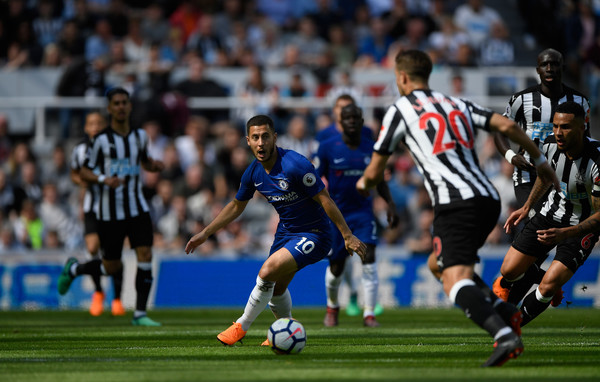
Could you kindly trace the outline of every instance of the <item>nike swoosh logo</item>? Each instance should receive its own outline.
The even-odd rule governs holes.
[[[259,182],[261,183],[256,184],[258,183],[254,183],[254,186],[257,187],[263,184],[263,182]]]
[[[287,337],[289,338],[293,337],[295,334],[302,331],[300,328],[298,328],[289,336]]]
[[[344,161],[344,158],[334,158],[333,160],[334,164],[336,164],[340,163]]]

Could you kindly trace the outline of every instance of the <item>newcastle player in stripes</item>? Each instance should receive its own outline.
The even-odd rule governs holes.
[[[538,54],[536,70],[539,77],[540,83],[516,93],[511,97],[504,115],[518,123],[530,138],[541,148],[546,137],[552,133],[553,126],[552,122],[557,106],[565,102],[570,101],[581,105],[585,113],[585,123],[586,135],[590,137],[590,126],[589,121],[590,107],[588,99],[580,92],[567,86],[562,82],[563,58],[561,53],[553,49],[546,49]],[[529,154],[521,149],[516,153],[512,150],[506,138],[500,134],[495,134],[494,139],[499,152],[505,157],[507,161],[515,166],[513,174],[514,190],[517,202],[517,208],[523,207],[529,196],[536,178],[536,173]],[[516,275],[515,279],[500,277],[495,280],[493,287],[494,292],[504,300],[516,304],[522,300],[533,284],[539,284],[545,272],[541,267],[547,256],[539,256],[537,261],[533,264],[522,274]],[[562,299],[562,291],[558,291],[555,295],[551,305],[558,306]],[[535,205],[532,210],[537,212],[541,206]],[[522,223],[526,223],[526,217]]]
[[[416,50],[409,50],[397,54],[395,61],[395,71],[396,81],[401,97],[389,108],[384,117],[380,134],[375,144],[371,162],[357,183],[358,190],[368,190],[381,181],[387,160],[401,141],[407,146],[425,180],[425,184],[434,206],[434,222],[433,226],[434,248],[445,292],[453,303],[457,304],[471,320],[488,332],[494,338],[495,348],[491,356],[482,366],[499,366],[511,358],[517,357],[523,351],[519,323],[522,315],[515,307],[497,298],[474,272],[474,266],[479,260],[478,251],[497,222],[500,210],[499,194],[479,166],[474,146],[475,128],[498,131],[525,148],[534,160],[541,180],[559,187],[556,177],[535,143],[529,139],[517,124],[499,114],[468,101],[450,97],[429,88],[428,82],[432,69],[432,61],[426,53]]]
[[[520,234],[516,237],[503,262],[500,273],[509,280],[525,272],[535,261],[556,246],[556,254],[550,266],[536,289],[525,297],[521,306],[523,317],[522,326],[534,319],[548,307],[553,297],[583,264],[589,256],[597,241],[600,228],[600,143],[585,136],[585,125],[586,113],[579,103],[568,101],[557,106],[553,120],[553,134],[545,139],[542,150],[555,170],[561,186],[561,190],[552,190],[545,196],[549,186],[537,179],[529,196],[523,207],[511,214],[504,225],[507,232],[527,217],[530,210],[540,199],[544,201],[542,207],[526,224]]]
[[[74,278],[82,274],[97,275],[119,273],[122,267],[121,257],[125,238],[128,238],[131,246],[135,250],[138,265],[135,283],[137,295],[132,324],[142,326],[159,326],[161,324],[149,318],[146,313],[147,302],[152,284],[152,257],[153,229],[149,211],[149,206],[142,192],[141,168],[153,172],[161,171],[164,166],[162,162],[151,159],[147,152],[148,138],[144,130],[131,128],[129,119],[132,107],[128,92],[124,88],[117,87],[108,91],[106,96],[108,101],[107,110],[111,117],[110,125],[96,136],[90,148],[89,156],[80,172],[81,179],[89,183],[96,183],[100,185],[99,203],[97,212],[98,228],[102,256],[102,260],[96,259],[80,265],[74,257],[68,260],[58,280],[58,291],[62,295],[67,292]]]

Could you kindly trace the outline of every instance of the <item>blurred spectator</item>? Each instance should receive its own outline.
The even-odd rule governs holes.
[[[181,34],[182,34],[181,29],[175,27],[169,28],[168,38],[159,42],[161,43],[160,50],[160,55],[161,59],[172,62],[175,64],[179,64],[181,61],[184,54],[185,49],[185,45],[182,41]]]
[[[205,63],[200,57],[191,57],[188,62],[188,77],[184,80],[176,84],[173,89],[179,92],[187,98],[196,97],[225,97],[228,95],[225,87],[211,78],[205,77]],[[205,117],[212,122],[227,119],[229,113],[228,109],[196,109],[192,110],[193,114]]]
[[[199,20],[203,13],[197,6],[195,0],[183,0],[181,3],[169,17],[169,21],[172,27],[178,27],[181,31],[181,41],[184,45],[188,43],[188,39],[197,26]]]
[[[25,162],[30,161],[35,161],[35,158],[29,146],[26,142],[17,142],[13,147],[9,158],[6,162],[2,163],[6,173],[8,181],[18,185],[21,181],[21,168]]]
[[[429,207],[430,208],[423,208],[418,217],[415,233],[411,236],[406,238],[405,243],[405,247],[414,255],[428,256],[433,251],[433,237],[432,233],[433,217],[433,208]]]
[[[134,63],[142,63],[149,60],[150,40],[142,32],[141,24],[142,20],[138,17],[131,17],[129,20],[129,25],[127,34],[125,35],[123,39],[125,54],[128,60]]]
[[[71,179],[70,172],[70,165],[65,152],[65,148],[63,144],[56,144],[53,149],[50,160],[42,161],[41,164],[41,182],[44,184],[52,182],[56,189],[61,202],[65,202],[73,191],[76,190]]]
[[[152,2],[143,10],[143,16],[141,19],[141,35],[150,42],[162,42],[168,39],[171,29],[169,23],[165,18],[163,9],[158,2]]]
[[[4,67],[6,69],[15,69],[30,66],[37,66],[41,63],[43,55],[43,49],[36,40],[35,36],[31,27],[31,23],[27,21],[24,21],[17,25],[16,35],[15,39],[10,42],[7,53],[7,62]]]
[[[26,198],[23,202],[21,211],[19,217],[15,220],[13,224],[15,235],[20,244],[29,249],[39,250],[43,247],[44,228],[43,223],[36,210],[36,204],[32,201]]]
[[[215,234],[218,244],[219,251],[229,252],[238,256],[247,254],[251,247],[252,238],[245,228],[246,226],[242,220],[236,219]]]
[[[247,79],[236,89],[235,94],[243,99],[240,106],[234,113],[240,126],[245,126],[246,121],[253,116],[259,114],[271,115],[274,107],[278,99],[278,91],[277,87],[269,85],[264,78],[262,66],[252,65],[247,68]]]
[[[169,180],[165,179],[161,179],[158,183],[156,189],[156,194],[149,199],[151,208],[150,211],[153,221],[154,222],[158,222],[168,211],[171,205],[171,201],[174,195],[174,187],[173,183]]]
[[[254,56],[257,64],[267,68],[278,67],[282,65],[284,61],[285,45],[280,38],[280,31],[278,25],[270,20],[261,25],[263,39],[262,37],[254,48]]]
[[[175,138],[174,142],[177,152],[180,164],[184,172],[186,171],[188,167],[195,163],[204,162],[205,148],[207,142],[210,123],[206,118],[198,116],[192,116],[189,119],[185,127],[184,135]]]
[[[0,228],[0,254],[4,254],[17,251],[21,251],[25,249],[24,245],[17,240],[15,233],[11,224],[5,221]]]
[[[515,47],[510,37],[510,33],[507,27],[501,22],[497,22],[492,25],[490,37],[484,40],[481,45],[479,64],[486,66],[509,66],[514,64],[515,54]]]
[[[5,113],[0,113],[0,164],[4,164],[6,160],[10,157],[11,150],[13,146],[13,142],[9,135],[9,122],[8,118]]]
[[[246,14],[247,3],[241,0],[222,0],[222,9],[214,15],[214,27],[221,40],[224,41],[229,35],[231,30],[233,30],[233,24],[236,22],[245,22],[248,18]]]
[[[170,142],[169,138],[166,135],[162,134],[162,130],[161,126],[159,122],[154,120],[150,120],[143,123],[142,128],[145,130],[148,137],[148,153],[151,158],[158,160],[163,161],[165,149]]]
[[[6,33],[7,41],[11,42],[16,40],[19,32],[19,27],[23,22],[30,23],[34,17],[33,11],[28,8],[25,0],[10,0],[1,4],[0,5],[0,11],[5,11],[0,14],[0,17],[3,21],[4,29],[4,33]],[[6,8],[1,7],[6,3]]]
[[[565,64],[566,68],[565,72],[572,77],[576,81],[580,81],[581,69],[581,59],[585,56],[585,52],[593,46],[595,37],[600,32],[600,17],[596,15],[589,0],[571,1],[571,7],[565,17],[564,36],[565,34]]]
[[[194,221],[188,212],[186,202],[186,198],[180,195],[175,195],[172,199],[168,211],[157,221],[157,229],[161,234],[166,250],[180,251],[187,241],[193,234],[192,228],[193,230]]]
[[[326,41],[318,35],[315,22],[311,16],[303,16],[299,21],[297,30],[290,35],[289,44],[295,45],[301,53],[300,59],[300,63],[309,67],[318,65],[319,57],[325,53],[328,48]]]
[[[212,189],[212,174],[209,168],[199,163],[195,163],[186,169],[183,183],[175,185],[174,194],[184,196],[187,201],[187,206],[194,219],[204,221],[211,218],[213,213],[212,208],[220,205],[214,201]]]
[[[347,95],[351,96],[356,104],[360,105],[364,96],[364,93],[362,88],[354,83],[351,70],[347,69],[339,71],[332,88],[328,92],[326,96],[329,104],[334,104],[339,97],[343,95]]]
[[[350,39],[350,35],[344,28],[342,24],[334,24],[329,26],[328,32],[329,48],[333,57],[334,64],[339,67],[349,67],[354,64],[356,53],[354,47],[354,45]]]
[[[404,49],[415,49],[425,51],[429,49],[428,37],[429,33],[428,32],[427,25],[423,18],[417,17],[411,17],[408,21],[406,28],[406,32],[404,36],[400,39],[401,44],[403,45]]]
[[[456,62],[460,45],[469,44],[469,38],[467,34],[459,29],[455,24],[451,16],[447,15],[441,19],[441,29],[432,33],[429,37],[429,43],[432,49],[436,50],[440,55],[444,63],[452,62]]]
[[[20,214],[23,200],[26,198],[24,191],[8,179],[4,169],[0,168],[0,207],[3,217],[9,218],[11,220]]]
[[[503,21],[497,11],[485,5],[483,0],[467,0],[467,2],[457,7],[454,13],[454,24],[458,27],[463,29],[468,35],[470,40],[470,44],[473,49],[479,49],[482,42],[491,35],[491,28],[494,23]]]
[[[77,24],[77,28],[80,32],[82,38],[86,39],[93,34],[96,27],[96,23],[98,16],[102,16],[105,12],[98,12],[94,10],[89,10],[92,2],[87,0],[73,0],[73,15],[68,17],[71,19]]]
[[[217,62],[219,51],[224,50],[224,44],[213,29],[213,16],[205,13],[198,21],[197,27],[189,37],[186,46],[188,50],[195,52],[202,58],[207,65],[215,65]]]
[[[291,118],[287,126],[287,130],[285,134],[279,136],[277,143],[279,147],[293,150],[303,155],[308,158],[311,158],[312,154],[316,152],[318,145],[315,139],[309,133],[306,118],[302,116],[298,115]]]
[[[107,68],[107,62],[105,58],[99,57],[91,61],[86,60],[82,58],[73,60],[66,68],[62,74],[57,85],[56,94],[63,97],[86,97],[103,96],[105,88],[105,72]],[[75,120],[78,125],[74,130],[79,135],[84,122],[87,111],[82,109],[75,109],[61,108],[59,112],[61,131],[61,138],[67,138],[71,136],[72,124]]]
[[[178,153],[174,143],[170,142],[164,149],[163,157],[163,161],[164,167],[160,174],[161,178],[174,182],[180,181],[183,177],[183,172],[182,168],[180,164]]]
[[[61,53],[63,62],[70,64],[73,60],[82,58],[84,56],[85,48],[85,38],[82,36],[77,24],[74,20],[68,20],[64,23],[57,43]]]
[[[55,8],[55,2],[52,0],[39,0],[37,6],[37,16],[33,21],[32,26],[37,40],[42,47],[45,47],[49,44],[57,42],[63,25],[63,21]]]
[[[295,12],[294,7],[294,2],[283,0],[256,0],[256,10],[271,20],[284,29],[290,29],[294,23]]]
[[[20,171],[21,173],[19,187],[23,189],[27,198],[36,204],[40,202],[42,198],[42,189],[37,166],[34,161],[27,161],[22,164]]]
[[[239,129],[235,128],[230,124],[223,124],[220,128],[219,134],[216,140],[217,145],[215,159],[213,169],[213,188],[215,199],[221,201],[227,200],[231,197],[230,193],[235,194],[240,185],[239,180],[242,178],[236,179],[240,174],[239,161],[240,157],[235,157],[234,154],[237,148],[242,147],[246,150],[247,145],[241,146],[243,137]],[[234,167],[233,160],[239,160]],[[246,157],[246,165],[249,164]]]
[[[315,0],[317,7],[315,10],[308,13],[311,16],[315,23],[318,35],[323,39],[327,41],[329,40],[330,32],[330,26],[339,25],[343,22],[343,15],[333,0]]]
[[[40,65],[44,67],[58,67],[62,66],[62,61],[60,49],[57,44],[52,43],[45,46],[42,61]]]
[[[99,18],[96,22],[93,34],[87,38],[85,48],[85,56],[86,60],[90,61],[103,56],[108,56],[110,53],[110,47],[113,40],[113,36],[110,22],[105,18]]]
[[[128,9],[123,0],[110,0],[109,5],[108,12],[106,13],[106,17],[110,24],[112,33],[114,37],[120,38],[124,38],[128,32],[129,26],[129,21]]]
[[[370,34],[358,42],[359,45],[358,52],[357,64],[362,67],[367,67],[380,64],[384,59],[393,40],[393,39],[388,33],[388,29],[383,19],[379,17],[373,17],[370,22]]]
[[[525,30],[523,36],[523,40],[527,48],[534,49],[536,41],[542,47],[553,47],[559,51],[564,51],[564,43],[563,28],[555,27],[560,24],[559,19],[559,15],[563,14],[564,10],[562,5],[566,2],[561,0],[518,0],[516,5],[525,23]]]
[[[39,215],[47,235],[51,231],[56,232],[61,243],[68,249],[73,249],[82,244],[83,231],[82,227],[68,212],[67,206],[61,202],[56,185],[53,183],[45,183],[43,187],[43,199],[40,204]]]

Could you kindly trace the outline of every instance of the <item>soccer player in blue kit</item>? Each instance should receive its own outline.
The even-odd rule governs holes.
[[[190,239],[185,248],[185,252],[189,254],[216,232],[241,215],[255,191],[261,193],[276,210],[279,216],[279,221],[269,256],[262,266],[258,274],[255,286],[250,295],[242,316],[227,329],[216,337],[225,345],[233,345],[244,338],[252,323],[268,304],[276,318],[291,317],[292,299],[287,287],[297,271],[324,258],[331,248],[331,230],[329,218],[334,223],[344,239],[346,250],[351,253],[356,252],[363,259],[366,253],[366,245],[354,236],[309,160],[294,151],[276,147],[277,136],[272,119],[265,115],[256,115],[247,121],[247,142],[255,158],[243,174],[239,190],[234,199],[228,203],[208,226]]]
[[[373,199],[369,194],[363,195],[359,194],[355,186],[370,161],[374,142],[370,137],[372,133],[365,134],[363,130],[370,128],[363,126],[364,121],[361,109],[352,102],[342,108],[340,119],[343,131],[321,142],[315,162],[318,174],[328,180],[330,194],[353,232],[367,247],[367,253],[363,261],[362,283],[364,290],[364,302],[363,321],[365,326],[374,327],[379,326],[374,314],[378,289],[378,279],[375,258],[375,249],[377,242],[377,225],[373,211]],[[323,324],[329,327],[337,325],[339,311],[338,292],[348,255],[343,238],[334,231],[332,251],[328,258],[330,264],[326,271],[327,312]],[[386,182],[380,182],[377,187],[379,193],[388,204],[388,223],[392,228],[398,224],[399,218]]]

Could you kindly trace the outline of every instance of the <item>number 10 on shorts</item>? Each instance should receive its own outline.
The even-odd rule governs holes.
[[[315,245],[313,241],[309,240],[305,237],[303,237],[300,241],[296,243],[295,249],[305,254],[308,254],[314,250]]]

